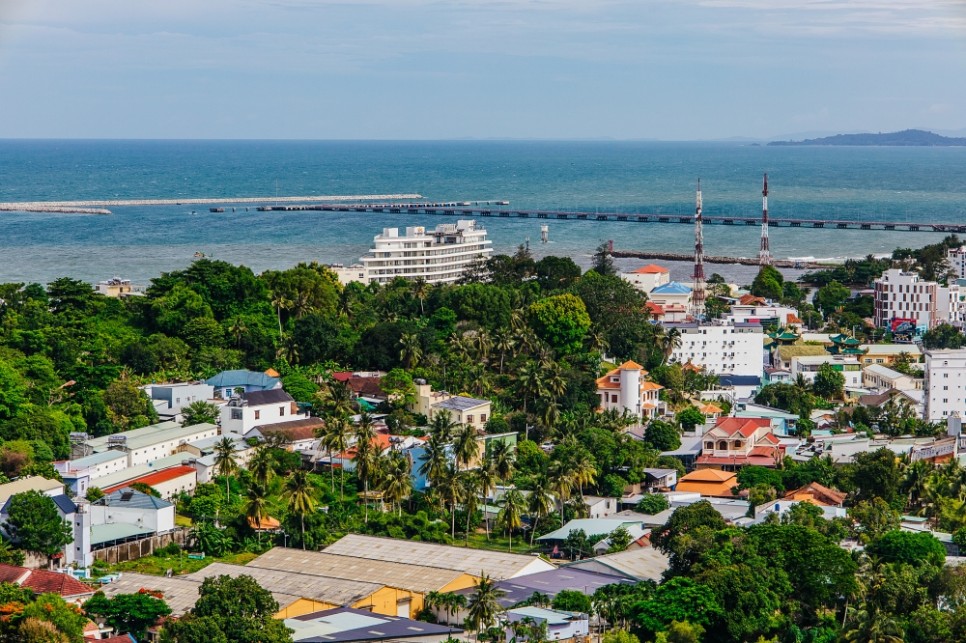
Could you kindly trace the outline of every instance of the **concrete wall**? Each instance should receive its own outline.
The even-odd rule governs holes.
[[[93,552],[95,560],[99,560],[112,564],[134,560],[153,554],[156,549],[162,548],[172,543],[176,543],[182,546],[186,543],[188,529],[180,529],[167,534],[158,535],[118,545]]]

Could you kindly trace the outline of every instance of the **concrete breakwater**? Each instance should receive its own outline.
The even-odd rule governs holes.
[[[112,213],[102,208],[118,207],[182,205],[293,203],[302,202],[339,202],[403,200],[424,198],[418,194],[376,194],[372,195],[326,195],[292,196],[230,197],[202,198],[146,199],[122,199],[100,200],[14,202],[0,203],[0,211],[8,211],[54,213],[106,214]]]
[[[640,251],[627,251],[613,250],[610,254],[616,258],[636,258],[652,260],[677,261],[693,261],[694,254]],[[822,269],[829,268],[832,264],[807,261],[773,259],[770,264],[777,268],[804,269]],[[703,259],[705,263],[720,264],[734,264],[750,266],[758,266],[760,261],[756,258],[704,255]]]

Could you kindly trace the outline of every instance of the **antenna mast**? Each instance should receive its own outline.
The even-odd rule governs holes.
[[[759,257],[759,265],[762,267],[771,265],[772,260],[769,247],[769,235],[768,210],[767,199],[768,193],[767,172],[764,176],[762,196],[763,211],[762,216],[762,224]]]
[[[695,319],[699,319],[704,314],[705,300],[704,250],[703,245],[702,193],[699,179],[698,179],[696,196],[695,229],[695,242],[692,297],[692,313]]]

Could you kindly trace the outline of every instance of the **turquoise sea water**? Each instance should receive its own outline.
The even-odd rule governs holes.
[[[962,222],[966,219],[966,148],[775,147],[720,143],[576,142],[335,142],[251,141],[14,141],[0,141],[0,201],[268,196],[280,195],[418,193],[433,201],[507,199],[514,207],[693,214],[695,180],[701,177],[705,214],[761,214],[761,173],[768,171],[770,217]],[[112,216],[0,213],[0,281],[47,281],[65,275],[95,281],[118,275],[143,283],[160,272],[185,267],[198,251],[260,271],[310,260],[351,263],[364,253],[382,227],[438,224],[442,217],[376,214],[230,212],[212,215],[205,206],[114,207]],[[539,244],[541,220],[483,219],[497,252],[510,252],[529,236],[534,254],[568,255],[584,265],[599,242],[613,239],[616,248],[687,252],[693,247],[693,230],[686,225],[549,221],[551,243]],[[836,258],[885,252],[935,241],[941,235],[920,233],[771,229],[774,256]],[[719,255],[756,256],[758,227],[706,227],[706,253]],[[710,265],[709,270],[743,279],[748,270]],[[688,266],[672,267],[674,278],[687,278]]]

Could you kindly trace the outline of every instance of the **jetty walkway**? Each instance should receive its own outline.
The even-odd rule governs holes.
[[[609,253],[616,258],[636,258],[650,260],[690,262],[694,261],[694,254],[660,252],[620,250],[614,250]],[[811,261],[805,261],[781,259],[772,259],[770,265],[777,268],[802,269],[811,270],[827,268],[836,264]],[[717,264],[734,264],[750,266],[759,266],[761,261],[757,258],[717,256],[713,255],[704,255],[702,260],[706,263]]]
[[[105,214],[112,214],[104,208],[117,207],[178,205],[244,204],[324,202],[346,202],[421,199],[423,195],[415,194],[380,194],[378,195],[326,195],[292,196],[230,197],[204,198],[146,199],[127,199],[59,201],[10,202],[0,203],[0,211],[55,213]]]
[[[496,209],[489,207],[485,201],[479,205],[398,203],[368,204],[267,205],[257,208],[262,211],[309,211],[390,213],[397,214],[420,214],[467,217],[530,218],[560,220],[611,221],[646,223],[669,223],[694,225],[694,214],[628,213],[550,210]],[[778,218],[770,217],[769,227],[781,228],[907,231],[917,231],[947,233],[966,233],[966,224],[864,220],[860,219],[824,219]],[[703,222],[708,225],[761,226],[761,216],[743,216],[703,215]],[[496,202],[503,206],[508,202]]]

